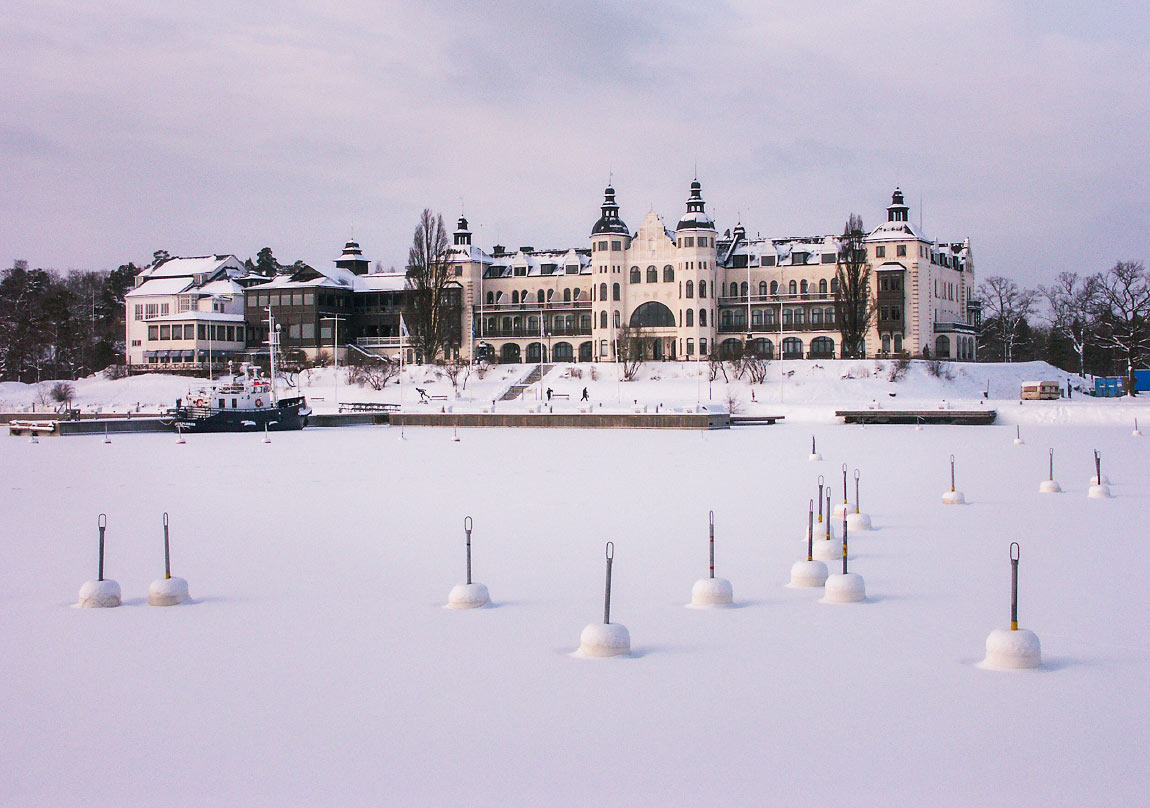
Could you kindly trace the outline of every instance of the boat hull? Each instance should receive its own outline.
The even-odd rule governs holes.
[[[307,426],[311,411],[303,397],[280,400],[276,406],[256,409],[211,409],[188,407],[179,407],[170,421],[172,428],[186,433],[209,432],[251,432],[300,430]]]

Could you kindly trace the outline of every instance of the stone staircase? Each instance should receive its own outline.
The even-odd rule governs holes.
[[[516,383],[511,385],[507,391],[503,394],[500,400],[512,400],[520,398],[525,390],[529,388],[534,384],[539,382],[554,366],[550,364],[544,364],[542,365],[536,365],[533,369],[527,376]]]

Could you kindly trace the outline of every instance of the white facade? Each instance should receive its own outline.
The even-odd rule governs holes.
[[[216,255],[211,256],[163,259],[145,268],[136,278],[136,286],[126,294],[126,339],[127,361],[129,365],[179,369],[203,366],[243,352],[246,342],[243,289],[235,279],[245,274],[245,267],[235,256]]]

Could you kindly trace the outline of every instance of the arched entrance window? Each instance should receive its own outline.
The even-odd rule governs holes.
[[[569,362],[573,361],[574,354],[573,349],[570,343],[561,342],[554,345],[553,352],[553,361],[558,362]]]
[[[897,354],[903,352],[903,335],[897,332],[894,336],[894,350]]]
[[[722,341],[719,347],[719,353],[721,358],[727,360],[741,358],[743,351],[742,341],[732,338]]]
[[[579,349],[579,362],[587,362],[592,361],[593,355],[593,342],[587,341],[580,344]]]
[[[814,338],[811,342],[810,352],[811,358],[834,358],[834,341],[829,337],[822,336]]]
[[[520,345],[513,343],[507,343],[500,349],[500,362],[506,364],[512,364],[521,362]]]
[[[630,271],[630,283],[636,284],[641,282],[641,275],[640,271],[638,267],[632,267]]]
[[[773,343],[770,339],[760,338],[752,341],[751,346],[752,355],[759,358],[770,359],[774,359],[774,347]]]
[[[795,359],[802,358],[803,354],[803,344],[801,339],[793,337],[788,337],[783,340],[782,345],[782,359]]]
[[[482,360],[488,360],[494,357],[494,348],[489,344],[481,342],[477,349],[476,354],[477,359]]]
[[[640,306],[632,313],[629,323],[630,327],[675,327],[676,323],[674,315],[668,307],[658,301],[648,301]]]
[[[731,310],[724,310],[721,314],[721,327],[725,328],[729,328],[731,325]]]
[[[546,347],[538,342],[533,342],[528,344],[526,352],[527,363],[531,363],[546,362]]]
[[[935,347],[935,357],[941,359],[950,358],[950,341],[948,337],[944,335],[939,335],[936,340]]]
[[[882,352],[886,354],[890,353],[891,349],[891,338],[890,334],[882,334]]]

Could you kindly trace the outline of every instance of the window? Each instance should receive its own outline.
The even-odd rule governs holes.
[[[746,326],[746,313],[744,310],[740,309],[734,312],[734,326],[743,330]]]
[[[641,282],[641,273],[638,267],[632,267],[630,271],[630,283],[636,284]]]
[[[612,299],[615,301],[619,301],[621,298],[621,288],[619,283],[614,283],[612,290]]]
[[[798,286],[796,280],[791,280],[788,285],[788,293],[791,295],[796,295],[798,292]]]
[[[297,306],[303,306],[303,292],[298,292],[293,294],[292,299],[292,305]]]
[[[674,268],[670,265],[665,265],[663,269],[663,282],[673,282],[675,278],[674,277]]]
[[[487,305],[494,305],[494,293],[490,291],[486,293],[486,301]]]
[[[621,324],[621,316],[619,311],[615,309],[614,314],[614,326],[617,330]]]
[[[724,310],[721,314],[721,327],[727,328],[731,326],[732,319],[730,310]]]
[[[830,282],[830,288],[831,294],[837,294],[838,290],[838,277],[833,277]]]
[[[875,247],[875,254],[876,258],[884,258],[886,254],[886,249],[884,245],[880,245]]]
[[[825,297],[828,293],[828,282],[826,278],[824,278],[819,280],[819,295]]]
[[[688,280],[685,285],[685,297],[689,299],[694,298],[694,285],[693,281]]]
[[[694,313],[693,309],[686,309],[686,321],[685,323],[686,327],[693,327],[694,323]]]
[[[565,288],[563,294],[563,302],[571,302],[571,288]]]
[[[806,309],[799,308],[794,310],[794,322],[796,327],[804,325],[806,317]]]
[[[159,340],[170,340],[170,331],[171,329],[169,325],[161,325],[159,328]]]
[[[789,327],[793,326],[794,320],[794,311],[788,308],[783,310],[783,323],[784,327]]]
[[[820,326],[822,322],[822,309],[816,308],[811,310],[811,321],[812,325],[816,326]]]
[[[581,293],[581,289],[577,288],[572,291],[572,299],[576,301],[580,300]]]
[[[600,347],[600,357],[603,358],[607,357],[608,353],[608,341],[604,339],[605,340],[601,340]]]
[[[765,255],[761,257],[760,264],[765,267],[770,266],[776,266],[776,255]]]
[[[600,328],[605,329],[608,327],[608,315],[605,309],[604,311],[600,312]]]
[[[894,351],[897,353],[901,353],[903,350],[903,338],[901,334],[896,333],[894,337]]]
[[[699,325],[704,328],[707,324],[707,309],[699,309]]]
[[[694,356],[694,340],[689,338],[686,341],[686,356]]]
[[[882,353],[890,353],[891,349],[891,338],[890,334],[882,334]]]
[[[708,355],[707,352],[708,347],[707,344],[707,339],[700,339],[699,346],[700,355],[704,356]]]
[[[183,338],[187,340],[191,340],[195,339],[195,326],[192,324],[185,324],[183,327]]]
[[[694,237],[686,237],[683,239],[685,247],[694,247]]]
[[[159,327],[154,325],[148,327],[148,339],[151,341],[155,341],[159,339]]]
[[[749,288],[747,282],[743,281],[741,285],[740,290],[740,295],[743,297],[747,297],[749,293]]]
[[[597,251],[606,251],[608,248],[608,241],[599,241],[596,245]]]
[[[766,281],[760,281],[758,285],[758,292],[759,296],[767,296],[768,286]]]
[[[599,289],[599,300],[603,301],[607,300],[607,283],[601,283]]]
[[[658,282],[658,272],[655,266],[649,266],[646,271],[646,283],[654,283]]]
[[[767,309],[763,311],[764,317],[764,325],[773,325],[775,322],[775,309]]]
[[[905,244],[901,244],[896,246],[896,257],[907,257],[907,248]]]
[[[707,296],[707,284],[705,280],[699,280],[699,298],[704,300]]]
[[[901,318],[901,307],[897,306],[892,306],[890,310],[890,319],[894,321],[899,321]]]
[[[762,326],[762,314],[761,310],[754,310],[752,313],[752,326]]]
[[[315,338],[315,323],[305,323],[301,325],[301,338],[310,340]]]
[[[825,308],[824,311],[824,319],[827,325],[830,326],[834,324],[835,320],[835,312],[833,308]]]
[[[800,291],[802,295],[806,296],[808,293],[809,287],[807,279],[803,279],[800,284]]]
[[[836,253],[821,253],[821,264],[834,264],[836,260]]]
[[[545,294],[544,290],[540,289],[537,292],[537,303],[545,303]]]
[[[611,249],[617,251],[622,249],[622,242],[618,240],[613,240],[611,243]]]
[[[289,335],[291,339],[296,340],[300,339],[301,331],[300,324],[294,323],[289,325]],[[229,333],[228,338],[230,339],[231,335]]]

